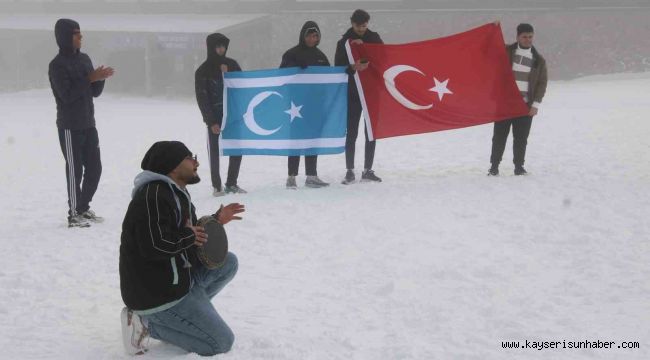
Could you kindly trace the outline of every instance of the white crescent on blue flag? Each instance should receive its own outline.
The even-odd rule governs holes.
[[[224,155],[279,155],[288,156],[334,154],[344,153],[347,124],[347,98],[348,76],[345,72],[345,67],[323,67],[317,66],[304,69],[296,68],[288,68],[225,73],[224,78],[224,111],[221,136],[221,148]]]

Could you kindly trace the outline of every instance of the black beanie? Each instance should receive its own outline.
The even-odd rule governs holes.
[[[173,170],[187,157],[193,155],[190,151],[182,142],[176,141],[159,141],[152,145],[145,155],[141,163],[141,169],[150,171],[165,175],[169,174]]]
[[[517,36],[521,34],[522,33],[533,33],[534,31],[533,26],[529,24],[525,23],[522,23],[517,26]]]

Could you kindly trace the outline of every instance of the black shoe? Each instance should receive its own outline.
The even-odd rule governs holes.
[[[343,179],[342,184],[346,185],[351,184],[355,182],[355,175],[353,171],[354,170],[347,170],[344,180]]]
[[[492,165],[490,169],[489,168],[487,176],[497,176],[499,175],[499,171],[498,166]]]
[[[377,176],[375,174],[373,170],[364,170],[362,174],[362,180],[367,181],[377,182],[381,182],[383,180]]]
[[[527,175],[527,171],[525,170],[523,166],[515,166],[514,173],[514,175],[520,176],[521,175]]]
[[[68,216],[68,226],[69,228],[76,227],[84,228],[92,226],[89,220],[85,218],[80,215],[75,215],[73,216]]]

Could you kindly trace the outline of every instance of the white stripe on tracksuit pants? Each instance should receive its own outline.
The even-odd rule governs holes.
[[[95,127],[91,128],[78,130],[62,129],[58,129],[61,149],[66,162],[66,171],[68,202],[69,208],[68,215],[74,216],[89,209],[89,205],[96,191],[98,185],[102,170],[98,137],[97,131]]]

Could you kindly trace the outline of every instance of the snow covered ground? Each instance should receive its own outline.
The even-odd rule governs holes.
[[[204,129],[194,102],[125,97],[108,93],[95,101],[104,170],[93,207],[107,222],[88,229],[67,229],[64,163],[56,136],[54,103],[49,89],[0,95],[0,171],[2,245],[6,250],[0,273],[0,359],[125,359],[120,339],[118,253],[121,223],[142,156],[152,142],[162,139],[179,139],[199,154],[201,183],[190,188],[200,214],[212,212],[223,202],[239,201],[248,206],[244,221],[227,226],[232,251],[240,258],[240,271],[234,280],[213,302],[236,334],[235,346],[225,359],[650,359],[650,161],[650,74],[632,74],[551,83],[540,114],[533,122],[527,157],[528,177],[513,177],[510,140],[499,177],[487,178],[492,125],[378,141],[375,170],[385,181],[380,184],[339,185],[344,173],[344,155],[319,157],[319,176],[332,182],[330,189],[285,191],[286,157],[245,157],[239,182],[250,194],[215,199],[211,196]],[[614,349],[502,349],[502,341],[615,341]],[[200,358],[153,339],[147,358]],[[623,341],[639,342],[639,349],[618,349]],[[363,150],[356,155],[359,168]]]

